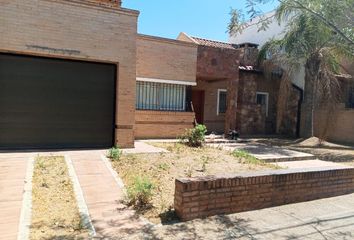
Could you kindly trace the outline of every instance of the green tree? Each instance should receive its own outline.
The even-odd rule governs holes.
[[[257,25],[260,30],[265,30],[274,17],[281,21],[284,16],[292,15],[294,16],[300,13],[304,13],[313,17],[324,24],[327,28],[331,29],[334,33],[338,34],[343,41],[352,49],[354,45],[354,0],[247,0],[246,9],[251,18],[259,16],[259,21],[252,23],[248,23],[244,21],[244,17],[241,11],[233,8],[230,13],[232,17],[228,27],[228,32],[231,34],[235,34],[252,25]],[[278,2],[279,5],[274,15],[269,15],[267,16],[263,15],[258,6],[269,3],[270,2]]]
[[[284,71],[282,84],[287,86],[293,72],[303,63],[305,71],[304,118],[303,135],[308,137],[314,135],[313,121],[314,111],[317,105],[322,105],[326,104],[328,110],[333,110],[338,102],[338,98],[340,94],[340,86],[337,78],[340,73],[340,63],[344,58],[353,60],[354,46],[353,10],[354,0],[343,0],[339,1],[323,0],[279,0],[279,5],[274,14],[266,17],[260,17],[257,23],[260,30],[266,29],[270,21],[275,19],[279,22],[286,22],[287,24],[282,38],[277,40],[272,39],[263,46],[260,52],[260,58],[263,59],[267,52],[271,54],[272,58],[270,66],[281,67]],[[231,14],[232,18],[228,28],[230,33],[240,32],[251,25],[239,20],[242,19],[239,11],[233,10]],[[248,0],[249,13],[252,15],[259,14],[256,10],[256,4],[268,2],[270,0]],[[285,104],[284,100],[278,104]]]

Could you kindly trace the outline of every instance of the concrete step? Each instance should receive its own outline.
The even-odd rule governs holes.
[[[247,152],[255,157],[260,160],[267,162],[281,162],[296,161],[311,160],[315,160],[316,156],[307,153],[291,150],[284,148],[280,147],[270,146],[259,144],[246,143],[240,142],[232,143],[222,143],[221,144],[213,143],[207,145],[213,147],[221,148],[228,151],[241,150],[247,151]]]

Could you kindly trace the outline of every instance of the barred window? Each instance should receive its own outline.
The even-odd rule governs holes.
[[[186,86],[182,85],[174,84],[161,83],[147,82],[138,81],[136,89],[136,109],[141,110],[149,110],[172,111],[185,111],[186,93]]]

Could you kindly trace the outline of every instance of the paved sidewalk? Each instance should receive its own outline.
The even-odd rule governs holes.
[[[120,234],[133,233],[146,225],[135,213],[134,211],[127,209],[125,207],[121,202],[124,198],[124,194],[113,176],[102,159],[103,151],[77,151],[68,153],[72,161],[81,186],[86,203],[87,204],[91,219],[97,233],[97,238],[103,238],[112,239],[116,237]]]
[[[27,166],[28,160],[31,154],[25,153],[0,153],[0,234],[1,234],[0,238],[3,240],[16,240],[19,228],[20,216],[21,212],[24,188],[26,173]]]
[[[135,145],[134,148],[124,149],[123,148],[123,153],[127,154],[131,154],[148,153],[164,153],[168,152],[166,149],[155,147],[149,144],[147,143],[149,142],[139,141],[135,141]]]
[[[228,240],[293,240],[350,240],[354,239],[354,194],[337,197],[270,208],[234,214],[217,216],[204,219],[199,219],[188,222],[169,225],[161,227],[156,226],[137,234],[131,235],[129,237],[120,239],[178,240],[213,240],[217,239]]]
[[[318,160],[304,160],[302,161],[293,161],[283,162],[271,163],[278,166],[289,169],[302,169],[321,168],[325,168],[323,167],[330,168],[335,168],[333,169],[340,168],[349,168],[351,167],[343,164],[326,161]]]
[[[247,143],[211,143],[207,146],[215,147],[219,148],[220,147],[225,150],[232,151],[236,149],[243,150],[247,151],[258,159],[268,162],[295,161],[312,160],[317,159],[314,155],[297,151],[291,150],[285,148],[273,146],[268,146],[263,144]]]

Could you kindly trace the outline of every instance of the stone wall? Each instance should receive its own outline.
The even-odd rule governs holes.
[[[269,95],[268,116],[265,117],[265,126],[264,133],[267,134],[275,134],[276,130],[277,113],[278,95],[280,84],[280,80],[276,77],[266,77],[265,74],[258,74],[256,78],[257,82],[257,91],[260,92],[265,92],[269,93]],[[297,111],[295,109],[295,115]]]
[[[250,72],[241,72],[240,77],[238,91],[238,95],[236,119],[237,124],[236,125],[237,129],[242,135],[246,135],[270,133],[274,133],[275,129],[277,92],[277,82],[267,81],[262,74],[258,74]],[[217,97],[218,89],[227,89],[229,80],[212,80],[208,81],[204,80],[198,80],[197,85],[192,89],[205,91],[204,116],[204,123],[207,127],[209,131],[215,131],[221,133],[224,131],[225,118],[225,114],[221,114],[217,115]],[[261,106],[256,104],[256,91],[269,92],[269,103],[268,116],[267,118],[262,110]]]
[[[197,78],[200,79],[214,80],[219,79],[232,79],[236,77],[238,80],[238,75],[239,59],[240,51],[236,49],[232,49],[218,48],[199,45],[198,48],[198,55],[197,62],[198,60],[197,69]]]
[[[268,172],[220,177],[213,177],[213,176],[201,178],[176,179],[175,184],[175,199],[174,206],[177,214],[182,221],[184,221],[221,214],[227,214],[258,209],[292,203],[300,202],[346,194],[354,192],[354,168],[341,168],[335,169],[321,168],[317,168],[306,171],[305,169],[279,170]]]
[[[190,112],[178,112],[156,111],[145,111],[137,110],[135,116],[135,136],[137,139],[160,138],[176,138],[180,136],[184,133],[186,129],[193,128],[194,124],[194,113]]]
[[[117,64],[116,133],[116,143],[123,147],[132,147],[134,143],[133,127],[134,123],[135,101],[136,59],[136,41],[138,12],[121,8],[84,1],[48,0],[44,1],[30,0],[6,0],[0,2],[0,52],[6,52],[78,60],[85,60]]]
[[[256,93],[258,90],[258,83],[261,79],[259,74],[254,73],[250,72],[241,72],[240,77],[238,92],[237,114],[236,118],[237,124],[236,123],[237,128],[241,135],[263,134],[265,131],[265,115],[262,111],[261,106],[256,104]]]
[[[286,107],[280,128],[280,133],[289,136],[293,137],[297,137],[298,112],[299,104],[299,103],[301,96],[300,92],[294,87],[293,86],[290,90],[286,103]]]
[[[236,116],[237,124],[237,129],[241,135],[251,135],[264,134],[265,132],[265,117],[263,113],[262,114],[262,109],[260,105],[254,104],[239,104],[237,111],[237,118]]]

